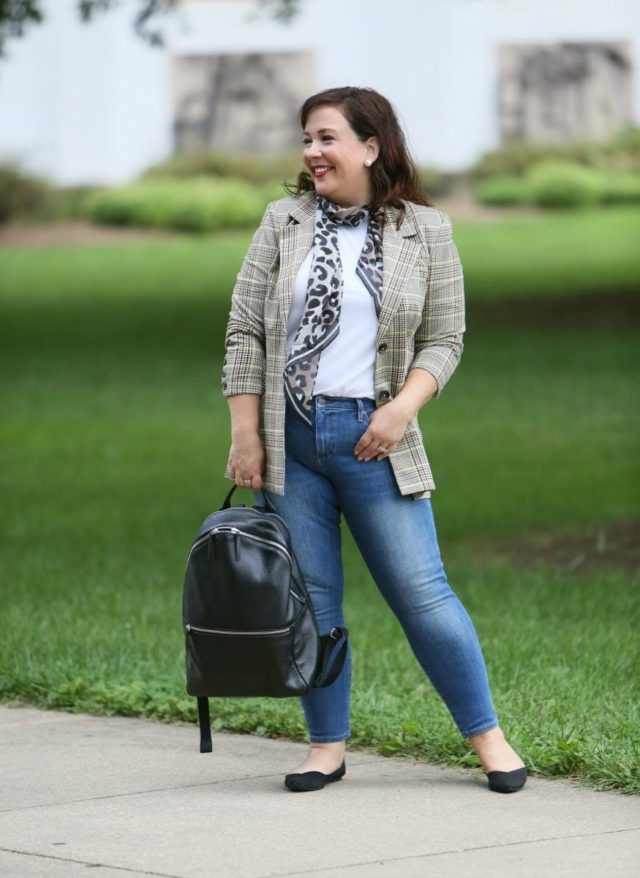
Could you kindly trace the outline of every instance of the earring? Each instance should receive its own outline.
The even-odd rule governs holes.
[[[366,167],[370,167],[372,163],[371,160],[367,159],[364,163]]]

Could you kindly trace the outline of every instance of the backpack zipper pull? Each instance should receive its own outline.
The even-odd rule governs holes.
[[[211,530],[208,536],[207,543],[207,560],[210,561],[212,557],[215,561],[217,557],[216,551],[215,534],[215,530]]]

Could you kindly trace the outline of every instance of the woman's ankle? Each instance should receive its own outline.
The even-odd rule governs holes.
[[[332,753],[344,753],[346,745],[346,743],[343,739],[342,741],[330,742],[309,742],[310,750],[323,750]]]
[[[345,746],[345,741],[339,741],[337,742],[310,742],[309,749],[306,759],[295,769],[296,772],[317,771],[324,773],[330,773],[338,769],[344,760]]]
[[[494,771],[509,771],[514,770],[524,765],[523,761],[507,741],[501,728],[496,726],[495,728],[470,738],[470,744],[478,757],[485,772]]]

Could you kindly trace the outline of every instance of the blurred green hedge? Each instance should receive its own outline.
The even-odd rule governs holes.
[[[530,204],[545,208],[578,207],[600,203],[605,204],[640,202],[640,173],[604,172],[578,163],[555,159],[548,159],[534,164],[522,175],[498,175],[479,181],[474,190],[476,198],[483,204],[501,206]]]
[[[246,154],[234,154],[202,151],[198,152],[178,154],[163,162],[153,166],[144,173],[142,180],[174,179],[211,177],[218,178],[235,178],[253,184],[272,184],[285,182],[294,183],[303,167],[299,151],[275,156],[265,156]]]
[[[161,178],[144,180],[130,185],[101,190],[88,199],[86,207],[88,217],[99,224],[169,228],[194,232],[212,231],[225,228],[242,228],[256,225],[261,218],[268,202],[283,195],[282,186],[267,185],[257,186],[233,178],[219,179],[208,177],[190,177],[182,179]]]
[[[583,165],[607,172],[627,173],[640,172],[640,128],[629,127],[622,130],[608,141],[604,143],[582,142],[569,145],[544,145],[523,141],[513,141],[498,149],[487,153],[469,169],[469,176],[476,181],[498,176],[520,176],[525,174],[529,169],[543,161],[564,161]]]
[[[542,207],[579,207],[594,204],[600,200],[600,175],[593,169],[573,162],[546,160],[535,165],[526,174],[526,181],[531,201]]]
[[[53,208],[55,197],[55,189],[43,179],[23,172],[17,164],[8,163],[0,165],[0,223],[4,223],[11,218],[29,216],[38,216],[47,215]]]
[[[282,183],[295,184],[299,173],[304,169],[299,150],[279,156],[237,155],[212,152],[199,152],[179,154],[147,170],[143,176],[144,180],[168,179],[197,177],[234,178],[246,181],[253,184],[270,184],[274,186]],[[429,167],[419,167],[420,178],[428,194],[436,196],[448,193],[456,182],[458,175],[439,171]]]
[[[130,185],[96,190],[92,187],[57,188],[13,164],[0,165],[0,223],[12,219],[57,219],[85,217],[102,224],[173,228],[197,232],[256,225],[267,203],[284,195],[283,182],[294,183],[303,166],[299,151],[274,156],[202,152],[181,154],[150,168],[140,180]],[[489,205],[504,206],[533,204],[544,207],[567,207],[598,203],[606,204],[640,202],[640,128],[628,128],[605,144],[583,143],[570,146],[542,146],[524,142],[514,143],[487,154],[466,173],[446,173],[430,167],[418,168],[427,195],[436,199],[470,183],[479,202]]]
[[[497,175],[481,181],[475,185],[474,194],[478,201],[489,206],[511,206],[529,203],[529,192],[525,181],[522,177],[511,175]]]
[[[17,163],[0,164],[0,224],[12,220],[29,220],[44,221],[77,218],[85,216],[85,202],[89,195],[94,191],[93,187],[82,186],[57,188],[45,179],[23,171]]]

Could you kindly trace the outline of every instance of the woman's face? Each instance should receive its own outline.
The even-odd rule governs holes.
[[[378,145],[375,137],[365,142],[359,140],[346,118],[339,109],[333,106],[319,106],[309,114],[303,134],[303,160],[314,181],[315,189],[318,194],[345,207],[367,204],[371,199],[370,167],[364,165],[367,160],[373,165],[378,155]]]

